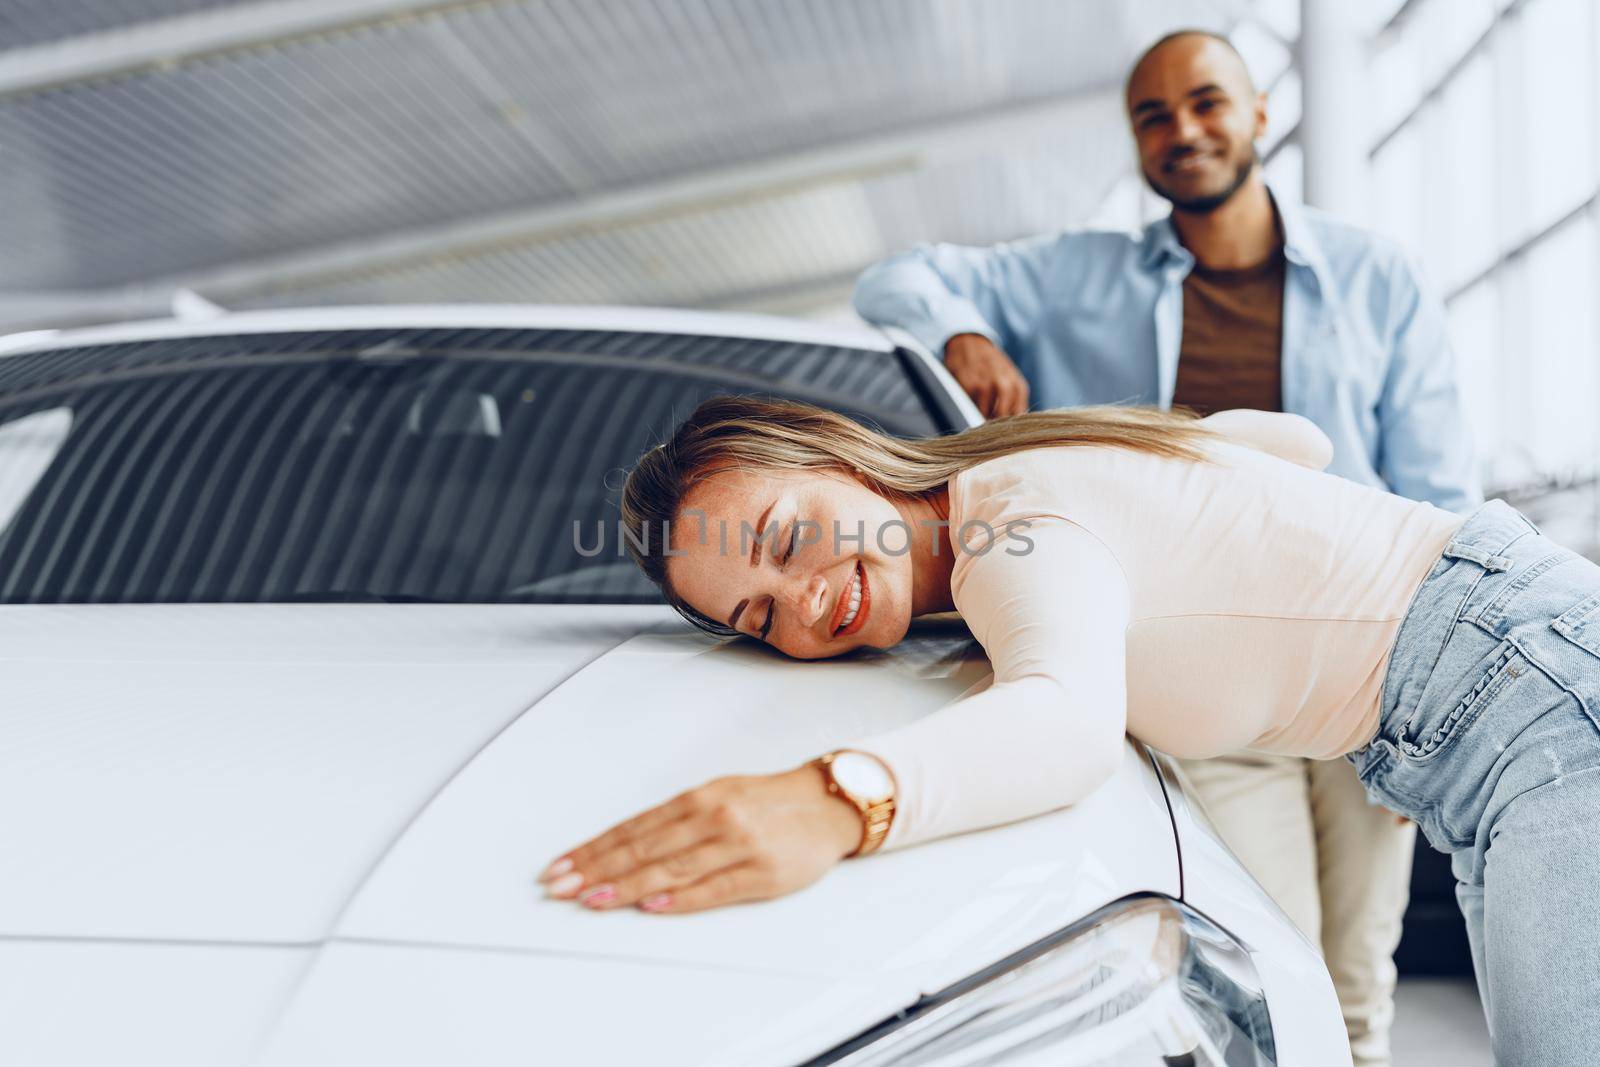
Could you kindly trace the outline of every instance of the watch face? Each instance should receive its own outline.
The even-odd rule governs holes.
[[[877,758],[861,753],[847,751],[838,753],[832,761],[833,776],[839,786],[860,800],[871,803],[885,799],[893,794],[893,781],[886,769]]]

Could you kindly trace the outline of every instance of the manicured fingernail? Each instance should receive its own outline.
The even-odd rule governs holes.
[[[671,902],[671,894],[660,892],[646,897],[639,901],[638,906],[641,910],[651,912],[660,910],[668,906]]]
[[[616,896],[615,887],[609,884],[603,884],[591,888],[579,896],[579,902],[588,907],[596,907],[611,902]]]
[[[577,872],[571,872],[555,879],[547,885],[547,893],[552,896],[559,897],[569,897],[583,885],[583,876]]]
[[[571,871],[574,863],[570,857],[564,857],[554,862],[539,875],[538,881],[547,882]]]

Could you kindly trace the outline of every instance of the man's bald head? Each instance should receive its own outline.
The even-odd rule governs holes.
[[[1207,31],[1186,30],[1166,35],[1149,47],[1132,67],[1126,87],[1126,106],[1145,178],[1152,188],[1181,211],[1202,214],[1211,212],[1227,201],[1255,175],[1258,163],[1253,142],[1266,132],[1266,108],[1237,49],[1224,37]]]
[[[1157,40],[1142,53],[1131,67],[1125,87],[1127,102],[1131,108],[1133,87],[1141,72],[1148,64],[1192,61],[1198,55],[1202,54],[1207,63],[1219,73],[1227,73],[1238,79],[1238,84],[1242,91],[1251,96],[1256,95],[1257,91],[1242,55],[1226,36],[1208,30],[1184,29],[1169,33]]]

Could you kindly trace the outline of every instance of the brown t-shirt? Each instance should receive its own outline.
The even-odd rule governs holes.
[[[1183,327],[1173,404],[1189,406],[1203,415],[1230,408],[1249,408],[1267,411],[1282,411],[1281,375],[1282,311],[1287,262],[1280,245],[1261,265],[1241,270],[1208,270],[1197,263],[1183,283]]]

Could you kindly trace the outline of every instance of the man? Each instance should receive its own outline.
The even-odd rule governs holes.
[[[1421,292],[1403,257],[1387,242],[1271,195],[1253,143],[1266,132],[1266,102],[1225,37],[1186,30],[1159,40],[1136,63],[1126,85],[1127,110],[1144,177],[1173,213],[1138,236],[1090,231],[1049,235],[983,249],[927,244],[872,267],[857,283],[855,307],[869,321],[905,328],[937,354],[987,417],[1040,408],[1114,402],[1188,406],[1202,413],[1238,407],[1297,412],[1315,421],[1335,443],[1332,472],[1455,511],[1468,510],[1482,499],[1460,408],[1442,306]],[[1406,902],[1415,827],[1368,803],[1349,763],[1245,754],[1185,765],[1195,787],[1232,849],[1327,956],[1357,1065],[1387,1064],[1395,976],[1392,959]]]

